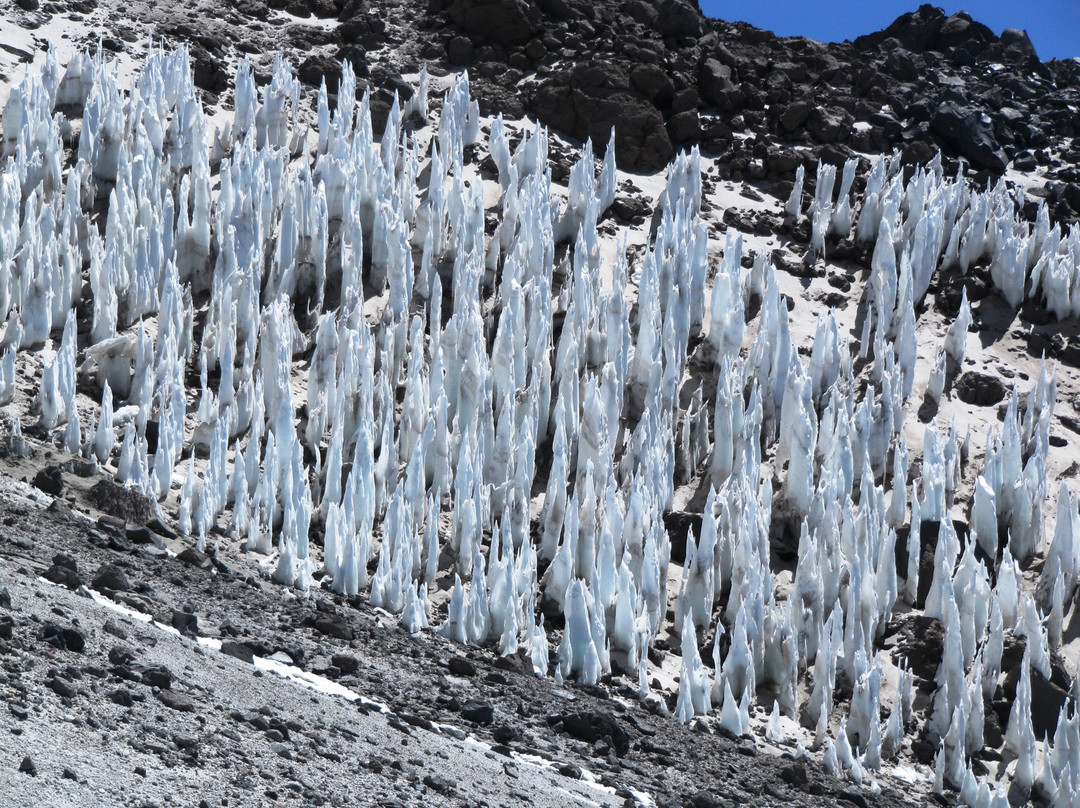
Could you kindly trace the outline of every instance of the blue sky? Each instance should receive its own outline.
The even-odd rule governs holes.
[[[744,21],[786,36],[805,36],[823,41],[841,41],[884,28],[901,14],[917,8],[920,0],[770,0],[699,0],[704,14],[732,21]],[[963,10],[998,33],[1007,28],[1026,29],[1041,59],[1080,57],[1080,0],[1029,0],[1021,3],[1002,0],[967,0],[962,4],[946,4],[939,1],[933,4],[942,6],[948,15]]]

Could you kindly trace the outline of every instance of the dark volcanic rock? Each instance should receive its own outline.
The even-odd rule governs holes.
[[[457,66],[470,64],[473,60],[474,56],[474,47],[472,41],[466,36],[455,36],[448,41],[447,46],[447,56],[451,65]]]
[[[935,619],[917,616],[909,618],[902,626],[897,647],[899,653],[907,659],[917,679],[923,681],[932,681],[940,661],[944,638],[944,631],[941,622]]]
[[[527,0],[455,0],[449,11],[450,19],[466,31],[489,41],[509,45],[525,44],[540,27],[541,17],[537,6]]]
[[[629,750],[631,737],[628,732],[615,716],[597,711],[587,712],[574,713],[563,716],[563,725],[567,732],[573,736],[592,743],[602,739],[608,740],[617,755],[623,756]]]
[[[698,88],[701,96],[705,102],[721,111],[730,111],[739,108],[744,100],[744,95],[737,81],[737,74],[730,66],[723,64],[715,58],[709,58],[704,61],[699,73]]]
[[[57,695],[66,698],[74,698],[78,692],[72,682],[65,677],[57,676],[50,681],[49,685]]]
[[[465,702],[461,709],[461,713],[462,717],[469,721],[479,724],[485,725],[490,724],[494,721],[494,707],[492,703],[488,701],[470,700]]]
[[[107,514],[135,524],[147,524],[154,516],[153,503],[149,498],[135,490],[103,478],[89,491],[89,499],[94,507]]]
[[[204,553],[195,548],[187,548],[176,556],[176,560],[196,567],[202,569],[210,569],[213,565],[212,560]]]
[[[108,693],[107,697],[110,701],[120,706],[131,707],[134,702],[131,691],[126,688],[122,687]]]
[[[995,136],[993,123],[986,113],[970,107],[963,107],[954,102],[948,102],[940,107],[931,120],[930,124],[931,130],[956,150],[959,155],[967,159],[974,167],[990,170],[999,173],[1005,170],[1008,160]]]
[[[180,712],[194,712],[195,708],[194,702],[188,696],[169,690],[161,690],[157,695],[158,700],[164,705],[169,708]]]
[[[1009,61],[1016,62],[1025,62],[1038,61],[1037,53],[1026,31],[1015,29],[1005,29],[1002,33],[1000,40]]]
[[[674,84],[667,72],[657,65],[649,64],[642,64],[633,68],[630,74],[630,79],[633,87],[647,99],[659,106],[664,107],[670,104],[674,91]]]
[[[813,108],[811,104],[805,100],[795,100],[779,110],[779,121],[784,130],[789,133],[794,133],[804,126],[808,119]]]
[[[321,633],[337,639],[350,640],[354,637],[355,631],[345,618],[337,615],[320,615],[315,622],[315,628]]]
[[[196,615],[187,611],[173,609],[171,615],[171,625],[183,635],[191,637],[198,637],[198,619]]]
[[[196,86],[210,93],[218,94],[225,90],[231,83],[232,77],[226,69],[223,60],[200,45],[193,45],[190,50],[194,80]]]
[[[62,585],[72,590],[76,590],[83,584],[77,570],[76,562],[68,556],[59,553],[53,559],[53,565],[41,576],[50,582]]]
[[[231,641],[223,641],[221,645],[221,652],[225,654],[250,664],[254,662],[254,651],[248,646],[242,643]]]
[[[37,472],[34,478],[34,486],[45,493],[54,496],[58,496],[63,493],[64,485],[62,473],[59,467],[55,466],[47,466]]]
[[[972,52],[979,52],[988,44],[998,39],[989,28],[972,20],[968,14],[961,12],[947,18],[943,10],[925,3],[917,11],[903,14],[884,30],[855,38],[854,43],[856,48],[866,51],[877,49],[888,39],[894,39],[909,51],[920,52],[931,50],[946,52],[961,46]]]
[[[844,109],[816,106],[811,112],[807,120],[807,129],[819,143],[827,144],[847,140],[854,122],[854,117]]]
[[[616,158],[619,165],[627,169],[656,170],[665,167],[675,153],[661,111],[650,101],[631,87],[628,75],[613,65],[593,61],[578,64],[570,71],[559,71],[543,83],[532,96],[530,107],[540,120],[581,140],[592,138],[594,144],[606,144],[614,126]]]
[[[470,677],[476,675],[476,667],[473,662],[464,657],[459,655],[455,655],[448,660],[448,669],[453,673],[462,676]]]
[[[686,0],[662,0],[658,5],[658,14],[655,24],[660,34],[665,37],[699,37],[703,31],[703,19],[696,3],[691,3]]]
[[[122,592],[130,591],[132,586],[125,572],[115,564],[107,563],[100,566],[95,575],[92,582],[93,588],[100,590],[110,590]]]
[[[58,649],[81,653],[85,647],[85,635],[79,629],[72,627],[63,627],[53,624],[46,624],[40,631],[40,639]]]
[[[1007,389],[1003,381],[999,378],[975,371],[971,371],[962,375],[955,383],[954,389],[959,399],[964,402],[976,406],[992,406],[1003,400],[1007,394]]]
[[[339,669],[343,674],[348,675],[354,674],[359,670],[360,664],[359,659],[354,656],[347,654],[334,654],[331,659],[333,665]]]

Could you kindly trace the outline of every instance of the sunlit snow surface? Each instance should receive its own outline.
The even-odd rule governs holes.
[[[920,405],[936,407],[973,349],[969,299],[930,347],[917,327],[923,301],[940,273],[986,271],[999,307],[1044,300],[1055,318],[1080,315],[1080,231],[1052,225],[1041,202],[1033,225],[1019,215],[1025,199],[1002,181],[980,191],[932,162],[906,179],[897,155],[876,159],[859,200],[851,195],[857,164],[819,165],[808,205],[801,167],[785,214],[809,224],[811,264],[827,258],[830,243],[850,235],[873,251],[853,332],[830,309],[812,325],[789,316],[787,293],[764,248],[743,268],[744,238],[733,230],[717,242],[704,219],[701,155],[681,154],[656,186],[655,231],[629,251],[600,235],[620,182],[610,142],[599,166],[587,143],[562,190],[552,185],[547,131],[481,119],[465,74],[449,81],[441,105],[430,101],[426,71],[409,101],[395,101],[380,139],[347,67],[334,111],[321,89],[310,133],[300,84],[282,58],[262,88],[246,58],[237,68],[234,115],[213,125],[199,103],[186,50],[150,48],[142,71],[124,75],[101,54],[77,54],[63,67],[53,54],[11,91],[4,109],[0,207],[1,400],[12,400],[29,350],[47,345],[34,411],[55,442],[151,497],[200,550],[221,530],[263,556],[268,577],[302,592],[322,583],[345,595],[363,594],[415,632],[434,627],[454,640],[527,655],[537,674],[594,683],[611,672],[627,674],[645,699],[656,676],[676,694],[676,719],[712,714],[728,732],[747,734],[763,688],[775,743],[794,730],[822,749],[825,768],[859,782],[890,766],[917,725],[939,744],[934,781],[955,786],[978,808],[1000,797],[971,774],[970,757],[984,746],[984,702],[1000,683],[1005,636],[1027,638],[1017,699],[1005,732],[1010,778],[1064,806],[1080,791],[1080,716],[1066,703],[1052,741],[1033,737],[1030,668],[1048,676],[1080,578],[1080,512],[1067,482],[1051,493],[1047,470],[1058,377],[1049,364],[1006,401],[1002,421],[981,434],[915,415]],[[881,641],[890,620],[914,606],[942,623],[945,643],[929,708],[914,710],[912,673],[901,659],[883,659]],[[688,503],[689,485],[700,485],[701,529],[688,533],[682,570],[673,564],[664,515]],[[976,452],[982,446],[967,535],[951,519],[963,471]],[[770,543],[786,529],[799,536],[795,570],[774,570]],[[917,603],[922,531],[936,530],[929,594]],[[648,650],[663,631],[680,651],[673,671],[651,668]],[[79,350],[74,315],[88,279],[89,344]],[[259,663],[310,687],[323,682],[267,659]],[[66,115],[82,118],[77,149],[65,150]],[[90,422],[79,412],[76,393],[94,390]],[[542,599],[556,605],[562,625],[544,626]],[[493,176],[465,156],[477,150],[491,156]],[[444,620],[429,599],[448,592]],[[156,451],[149,453],[148,422],[157,423]]]

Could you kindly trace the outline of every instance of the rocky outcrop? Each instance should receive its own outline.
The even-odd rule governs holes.
[[[963,107],[954,102],[946,102],[933,116],[930,123],[931,130],[977,168],[984,168],[997,173],[1004,171],[1008,164],[1008,160],[995,136],[992,119],[987,114],[969,107]]]
[[[449,18],[464,30],[485,40],[506,45],[520,45],[526,43],[540,27],[541,17],[538,7],[527,0],[455,0],[449,11]]]
[[[856,48],[862,51],[879,50],[887,40],[893,39],[903,48],[909,51],[920,53],[932,50],[947,54],[960,47],[973,55],[982,51],[990,44],[999,40],[987,26],[972,20],[970,15],[962,11],[946,18],[943,10],[925,3],[917,11],[903,14],[884,30],[858,37],[854,42]]]
[[[572,69],[555,73],[541,84],[531,100],[530,107],[541,121],[582,140],[590,137],[600,148],[606,144],[610,131],[614,126],[616,157],[620,163],[648,170],[663,169],[674,155],[674,150],[661,113],[651,100],[632,87],[630,77],[623,71],[609,64],[595,61],[575,65]]]
[[[776,181],[793,179],[794,162],[783,149],[799,147],[807,161],[837,162],[854,152],[900,152],[905,162],[924,162],[941,151],[951,172],[962,162],[974,172],[1001,173],[1014,159],[1024,171],[1038,170],[1048,178],[1044,195],[1060,220],[1075,218],[1080,176],[1073,160],[1047,147],[1080,131],[1074,110],[1080,103],[1080,68],[1073,60],[1042,63],[1026,32],[1010,29],[998,34],[961,11],[951,15],[929,4],[901,16],[885,29],[844,43],[826,44],[799,37],[779,37],[750,25],[706,18],[694,0],[429,0],[424,4],[401,4],[383,0],[293,0],[290,12],[302,16],[338,14],[337,28],[287,30],[303,79],[315,87],[326,74],[333,95],[340,62],[348,57],[363,79],[359,89],[382,87],[375,74],[416,72],[425,62],[433,73],[468,68],[482,111],[514,117],[527,114],[578,140],[590,137],[601,151],[614,125],[618,165],[631,171],[661,168],[677,150],[695,143],[721,158],[728,174]],[[223,33],[210,36],[180,24],[169,31],[173,37],[193,42],[198,85],[217,93],[225,83]],[[244,0],[235,6],[240,15],[260,20],[287,0]],[[372,101],[379,119],[392,99],[392,89]]]

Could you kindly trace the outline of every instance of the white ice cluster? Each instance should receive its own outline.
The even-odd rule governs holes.
[[[971,444],[955,425],[926,424],[917,474],[904,430],[915,390],[917,312],[938,270],[985,265],[1009,306],[1041,294],[1056,317],[1080,315],[1080,231],[1051,228],[1044,206],[1032,228],[1003,182],[981,193],[944,176],[937,161],[906,179],[895,156],[875,163],[858,212],[851,201],[857,163],[819,167],[810,211],[812,247],[823,257],[829,235],[874,244],[861,337],[853,344],[831,311],[819,319],[809,357],[797,350],[777,272],[760,252],[744,277],[742,238],[729,230],[711,284],[699,154],[681,154],[670,168],[651,237],[632,273],[625,250],[605,261],[598,227],[617,190],[613,139],[598,170],[590,142],[571,170],[565,199],[553,191],[546,130],[516,131],[497,117],[486,135],[465,74],[449,85],[429,141],[427,75],[407,103],[395,98],[380,139],[372,131],[370,101],[346,64],[332,113],[325,84],[317,96],[316,132],[306,131],[299,83],[281,58],[261,89],[246,58],[237,69],[233,118],[223,131],[211,131],[194,87],[187,51],[154,48],[128,88],[100,52],[59,68],[53,57],[15,88],[4,112],[0,199],[0,319],[5,320],[0,402],[16,395],[17,351],[62,337],[45,365],[37,401],[42,427],[177,514],[178,527],[203,549],[212,536],[231,535],[263,555],[274,581],[304,590],[319,583],[398,615],[411,633],[433,620],[428,596],[449,589],[447,613],[438,630],[455,640],[526,655],[537,673],[594,683],[615,670],[630,675],[644,698],[651,686],[649,650],[664,627],[671,594],[681,665],[674,715],[682,722],[711,712],[730,733],[746,734],[760,693],[768,692],[769,738],[783,738],[782,714],[810,725],[832,770],[859,782],[900,752],[915,720],[912,672],[883,658],[881,639],[901,601],[942,622],[945,643],[926,720],[939,749],[939,774],[977,808],[1001,803],[970,766],[984,742],[984,700],[1000,682],[1005,633],[1027,640],[1006,746],[1016,783],[1041,789],[1054,806],[1076,806],[1080,785],[1080,722],[1073,697],[1041,752],[1031,726],[1031,668],[1047,674],[1080,578],[1080,516],[1075,495],[1061,483],[1055,528],[1035,595],[1023,592],[1021,569],[1046,546],[1042,515],[1055,377],[1046,367],[1023,401],[1014,388],[1001,426],[987,433],[967,533],[954,527],[954,497]],[[677,591],[667,591],[673,544],[665,523],[679,484],[703,479],[701,527],[687,533]],[[926,396],[936,401],[965,355],[972,314],[966,295],[935,359]],[[483,177],[465,156],[474,144],[492,156],[499,201],[486,203]],[[789,572],[776,571],[772,541],[786,529],[798,536],[797,559]],[[717,385],[688,387],[690,355],[696,347]],[[77,153],[69,159],[61,135],[72,109],[83,118]],[[86,424],[74,404],[88,384],[100,390],[101,405]],[[804,176],[801,168],[786,213],[799,219]],[[92,315],[87,334],[77,335],[73,311],[83,304]],[[544,626],[542,598],[562,614],[562,627]],[[918,582],[924,546],[933,556],[932,581]],[[791,596],[777,598],[777,574],[793,576]],[[98,199],[109,201],[100,227],[92,212]],[[200,380],[189,412],[187,374]],[[85,271],[92,300],[80,301]]]

